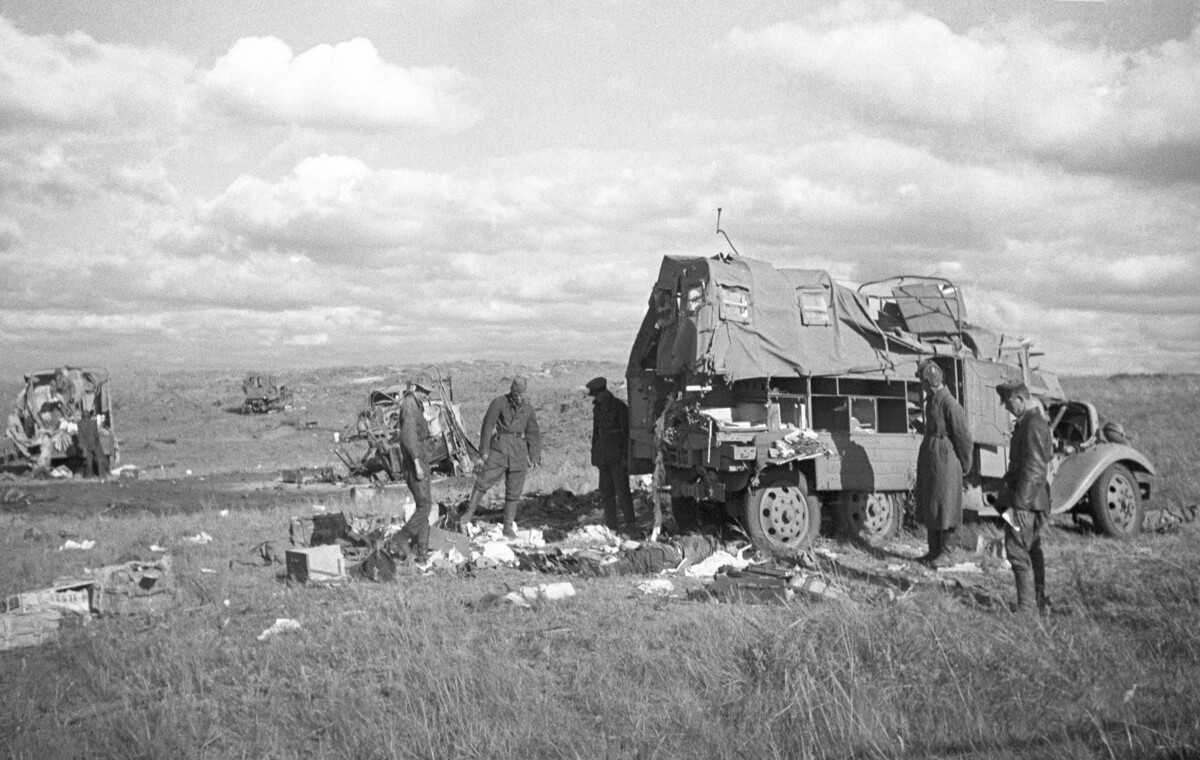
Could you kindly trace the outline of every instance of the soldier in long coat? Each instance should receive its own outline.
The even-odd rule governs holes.
[[[600,500],[604,511],[606,526],[615,532],[620,531],[632,532],[636,524],[636,519],[629,482],[628,461],[629,427],[629,411],[626,403],[612,394],[607,388],[606,377],[597,377],[587,383],[586,387],[593,400],[593,429],[591,449],[591,463],[598,468]],[[618,520],[618,505],[621,521]]]
[[[924,420],[924,435],[919,451],[915,492],[917,515],[927,528],[928,553],[920,559],[937,568],[953,564],[952,554],[956,545],[955,532],[962,524],[962,497],[964,477],[971,470],[973,458],[973,443],[963,409],[944,386],[942,370],[929,359],[919,365],[917,374],[925,393]]]
[[[484,494],[502,478],[505,482],[504,533],[507,537],[516,538],[515,521],[527,471],[541,463],[541,436],[534,409],[525,397],[527,382],[522,376],[513,380],[508,394],[497,397],[490,404],[483,420],[480,436],[480,450],[487,457],[482,468],[477,473],[474,488],[466,510],[460,518],[460,524],[465,524],[472,519]]]

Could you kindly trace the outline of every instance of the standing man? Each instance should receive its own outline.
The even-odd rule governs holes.
[[[1017,597],[1017,613],[1024,615],[1032,614],[1035,608],[1043,611],[1047,606],[1042,535],[1047,524],[1050,505],[1050,488],[1047,475],[1053,449],[1051,433],[1047,422],[1036,405],[1032,403],[1027,385],[1017,382],[998,386],[996,390],[1007,411],[1016,419],[1009,447],[1009,465],[1003,480],[997,506],[1004,518],[1006,552],[1014,574]]]
[[[927,528],[928,552],[920,560],[935,568],[947,567],[954,564],[955,533],[962,523],[962,498],[964,475],[971,470],[973,455],[973,442],[969,432],[964,411],[945,386],[942,371],[936,363],[927,359],[918,366],[917,374],[925,394],[924,421],[924,435],[919,451],[915,491],[917,515]]]
[[[515,521],[527,471],[541,463],[541,437],[534,409],[526,398],[527,383],[525,378],[518,376],[513,381],[508,394],[497,397],[490,403],[481,427],[479,450],[487,457],[476,477],[474,488],[466,510],[459,521],[462,525],[472,519],[485,493],[503,477],[505,482],[504,535],[509,538],[516,538]]]
[[[399,434],[404,480],[413,497],[416,507],[415,512],[398,533],[402,545],[411,546],[415,560],[422,562],[427,558],[430,529],[429,520],[432,509],[430,474],[427,449],[427,440],[430,436],[425,411],[429,403],[429,395],[432,389],[432,380],[422,373],[402,397],[399,414]]]
[[[77,435],[78,447],[82,456],[83,463],[82,477],[87,478],[94,476],[101,478],[107,478],[110,473],[108,456],[104,450],[99,426],[98,419],[91,411],[86,411],[78,422]]]
[[[636,523],[628,472],[629,411],[626,403],[614,396],[607,388],[606,377],[597,377],[585,384],[589,394],[594,400],[591,463],[598,468],[600,500],[603,507],[606,526],[615,532],[632,533]],[[618,503],[620,508],[623,525],[618,520]]]

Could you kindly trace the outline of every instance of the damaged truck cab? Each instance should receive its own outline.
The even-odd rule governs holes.
[[[656,473],[660,488],[669,494],[677,526],[686,531],[713,510],[738,520],[758,549],[784,557],[806,549],[817,535],[825,514],[843,529],[880,539],[896,533],[910,504],[922,431],[923,398],[915,367],[928,358],[942,367],[948,388],[964,407],[976,447],[964,495],[964,508],[990,516],[1006,465],[1012,422],[994,389],[1010,379],[1026,382],[1050,418],[1055,439],[1053,510],[1089,512],[1098,528],[1115,536],[1138,530],[1154,472],[1153,464],[1126,443],[1106,440],[1093,406],[1066,398],[1056,377],[1031,366],[1029,341],[1009,341],[967,322],[961,294],[951,282],[936,278],[902,277],[852,288],[834,282],[825,271],[778,268],[746,257],[724,255],[710,258],[665,256],[628,364],[631,473]]]

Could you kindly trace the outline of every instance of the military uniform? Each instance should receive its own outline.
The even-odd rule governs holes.
[[[1051,502],[1048,475],[1049,463],[1053,455],[1053,444],[1049,425],[1036,405],[1029,404],[1015,423],[1010,442],[1008,469],[1003,479],[997,507],[1005,513],[1005,547],[1014,575],[1017,593],[1017,608],[1019,613],[1032,613],[1035,606],[1044,608],[1046,604],[1044,556],[1042,546],[1042,537],[1048,523]],[[1025,386],[1018,384],[996,388],[1003,399],[1013,393],[1021,393]]]
[[[926,526],[929,537],[929,560],[935,562],[945,559],[955,546],[954,534],[962,521],[962,495],[964,475],[970,471],[973,458],[973,443],[963,409],[941,382],[941,373],[937,370],[937,387],[928,392],[924,410],[924,435],[919,449],[915,493],[917,518]]]
[[[109,475],[109,457],[104,448],[98,423],[97,418],[90,413],[82,417],[78,423],[77,434],[77,440],[83,462],[82,476],[86,478],[94,476],[104,478]]]
[[[503,479],[505,483],[504,528],[506,536],[515,537],[515,520],[527,473],[531,466],[539,466],[541,458],[541,438],[534,408],[523,396],[527,386],[525,379],[517,377],[513,382],[510,393],[493,399],[484,417],[480,434],[480,450],[486,458],[477,474],[472,495],[466,511],[459,521],[466,523],[472,519],[484,493]]]
[[[606,526],[615,531],[622,530],[630,531],[635,527],[636,519],[629,482],[628,463],[629,413],[627,404],[614,396],[607,388],[606,378],[600,377],[592,380],[586,386],[594,399],[591,463],[598,468],[600,500],[604,511]],[[618,505],[623,524],[618,521]]]
[[[430,437],[428,424],[424,414],[429,388],[428,381],[419,380],[414,384],[416,391],[405,391],[401,401],[399,416],[399,431],[403,476],[416,504],[415,512],[398,533],[399,539],[412,545],[418,558],[423,559],[428,551],[430,528],[429,523],[432,507],[427,441]]]

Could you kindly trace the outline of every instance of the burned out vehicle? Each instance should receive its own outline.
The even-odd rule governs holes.
[[[400,384],[368,391],[367,408],[360,412],[352,430],[339,437],[339,442],[365,443],[365,451],[353,452],[342,443],[335,450],[348,469],[350,477],[364,477],[377,481],[403,481],[402,456],[399,434],[400,405],[410,385]],[[436,380],[423,411],[430,433],[425,445],[431,469],[444,475],[463,475],[471,473],[481,458],[478,448],[470,441],[464,430],[458,405],[453,400],[452,378],[432,373]]]
[[[710,258],[665,256],[628,363],[631,473],[657,472],[680,528],[686,529],[713,508],[739,520],[757,547],[780,556],[804,550],[818,533],[824,514],[843,528],[878,538],[895,534],[910,503],[922,430],[923,394],[915,374],[918,363],[931,358],[942,368],[947,387],[963,406],[976,447],[963,507],[985,517],[997,514],[993,507],[1006,466],[1012,422],[994,389],[1011,379],[1025,381],[1051,421],[1056,450],[1052,465],[1052,512],[1086,514],[1103,533],[1119,536],[1139,531],[1156,470],[1149,460],[1101,422],[1093,405],[1066,398],[1057,377],[1032,365],[1030,342],[1005,338],[968,322],[961,293],[949,280],[903,276],[854,288],[834,282],[825,271],[780,268],[743,256],[721,255]]]
[[[17,396],[15,408],[7,417],[4,436],[0,441],[0,465],[32,466],[35,472],[46,474],[56,465],[65,464],[70,470],[78,470],[81,458],[78,434],[79,422],[85,415],[95,418],[102,449],[112,463],[119,461],[119,449],[113,412],[113,403],[108,372],[100,368],[61,367],[57,369],[30,372],[24,376],[24,386]]]
[[[292,392],[286,385],[282,384],[277,376],[258,373],[249,373],[243,382],[242,387],[244,395],[243,412],[247,414],[260,414],[275,411],[285,411],[289,406],[292,399]]]

